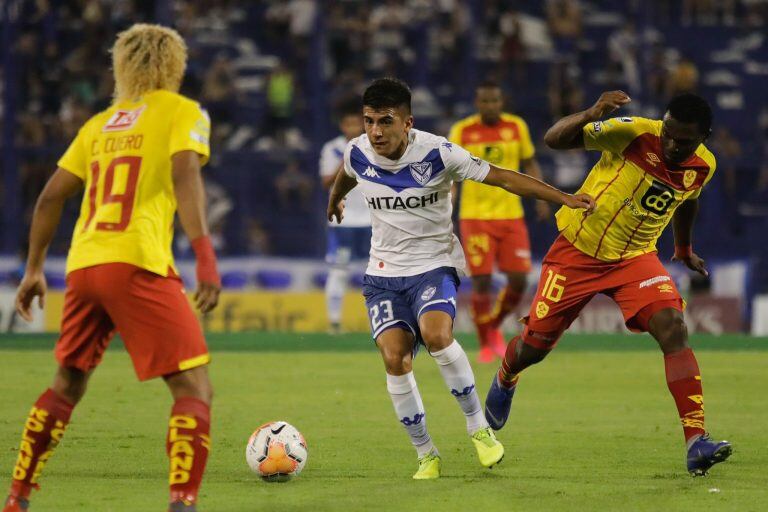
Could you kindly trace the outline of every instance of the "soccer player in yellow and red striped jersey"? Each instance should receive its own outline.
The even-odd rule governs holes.
[[[579,191],[595,196],[596,210],[589,218],[561,209],[556,216],[560,234],[543,261],[539,286],[522,334],[511,341],[500,369],[486,398],[486,417],[494,428],[500,429],[507,419],[520,372],[543,359],[593,296],[601,292],[610,297],[620,306],[628,329],[637,332],[648,332],[655,338],[663,352],[667,385],[677,407],[687,447],[687,469],[693,475],[704,475],[712,465],[726,459],[732,452],[731,443],[711,441],[705,429],[702,384],[698,364],[690,347],[683,312],[684,303],[673,281],[657,256],[656,243],[663,229],[672,221],[676,248],[674,258],[693,270],[707,276],[704,262],[692,249],[692,230],[701,189],[712,179],[716,164],[714,157],[704,144],[711,131],[712,113],[709,104],[702,98],[691,93],[672,98],[661,121],[628,116],[602,120],[608,114],[631,101],[622,91],[605,92],[591,108],[559,120],[545,135],[545,143],[554,149],[585,148],[603,153]]]
[[[55,232],[66,198],[85,190],[67,261],[67,283],[61,333],[54,352],[59,365],[51,387],[40,396],[27,418],[4,512],[28,510],[31,488],[37,488],[42,469],[62,437],[73,410],[85,392],[87,383],[116,331],[120,333],[140,381],[162,376],[174,399],[166,440],[169,460],[170,511],[195,511],[195,503],[210,447],[210,405],[212,393],[206,366],[210,359],[202,330],[187,300],[171,254],[174,215],[177,209],[182,227],[192,242],[197,261],[196,306],[204,313],[216,306],[221,283],[205,217],[204,192],[200,168],[208,161],[210,120],[197,103],[177,93],[186,67],[186,46],[179,34],[165,26],[138,24],[119,34],[112,51],[116,87],[114,105],[89,119],[58,163],[58,167],[38,199],[31,227],[29,254],[25,274],[17,292],[16,307],[22,318],[31,319],[30,305],[37,296],[42,307],[47,287],[43,271],[46,251]]]
[[[530,245],[521,198],[486,184],[467,181],[462,184],[459,214],[462,242],[472,281],[471,307],[480,345],[479,362],[492,362],[495,354],[503,358],[506,346],[499,326],[507,315],[517,306],[525,290],[530,269]],[[475,103],[478,113],[455,123],[451,129],[448,140],[463,147],[477,157],[504,168],[520,171],[541,180],[541,170],[535,158],[535,149],[526,123],[521,117],[503,112],[503,95],[499,85],[491,81],[486,81],[477,86]],[[492,295],[492,273],[495,266],[507,276],[506,285],[497,298]],[[539,219],[546,218],[550,215],[549,204],[538,200],[536,206]]]

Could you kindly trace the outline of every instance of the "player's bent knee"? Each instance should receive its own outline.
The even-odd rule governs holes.
[[[427,334],[422,332],[422,337],[426,346],[430,353],[433,353],[446,348],[453,343],[453,333],[450,331],[441,331]]]
[[[661,349],[666,353],[675,352],[684,349],[687,345],[688,333],[682,312],[676,309],[668,308],[659,311],[652,316],[649,322],[649,330],[659,344]]]
[[[382,357],[385,367],[386,372],[391,375],[403,375],[410,372],[412,368],[412,357],[410,353],[404,353],[393,350],[382,350]]]
[[[77,404],[82,398],[86,392],[89,373],[75,368],[63,367],[58,368],[53,382],[52,389],[55,393],[65,399],[72,404]]]
[[[212,402],[213,394],[213,389],[207,371],[207,365],[202,366],[164,376],[164,378],[172,394],[174,400],[184,397],[192,397],[209,404]]]

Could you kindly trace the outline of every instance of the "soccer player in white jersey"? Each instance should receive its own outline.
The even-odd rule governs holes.
[[[326,261],[330,266],[325,286],[326,305],[330,332],[335,334],[341,331],[342,303],[349,276],[349,265],[351,260],[360,260],[368,257],[370,246],[371,230],[370,215],[364,198],[359,190],[352,190],[345,199],[345,216],[340,226],[328,223]],[[322,148],[320,156],[319,169],[323,187],[327,190],[332,186],[343,160],[344,151],[348,141],[362,134],[363,128],[358,97],[342,104],[338,114],[338,126],[342,134],[326,142]]]
[[[521,196],[529,196],[574,208],[583,208],[590,214],[595,203],[589,195],[569,195],[529,176],[492,166],[439,136],[413,129],[410,89],[398,79],[384,78],[375,81],[366,89],[363,99],[364,134],[348,143],[345,151],[343,172],[337,174],[329,199],[328,219],[342,221],[344,209],[343,198],[358,184],[366,199],[372,219],[371,255],[364,282],[364,290],[372,334],[384,361],[388,389],[399,421],[405,428],[417,452],[420,464],[413,479],[434,479],[440,476],[441,458],[427,430],[424,408],[412,370],[412,360],[420,345],[424,345],[438,365],[442,376],[466,417],[467,429],[482,465],[490,468],[502,459],[505,451],[489,427],[476,391],[473,372],[465,352],[452,335],[456,304],[456,290],[465,268],[463,251],[452,230],[450,190],[453,182],[469,179],[500,187]]]

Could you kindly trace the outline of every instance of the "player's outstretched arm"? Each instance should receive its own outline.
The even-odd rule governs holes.
[[[586,194],[568,194],[539,180],[523,174],[490,165],[490,170],[483,183],[501,188],[511,193],[525,197],[532,197],[576,209],[581,208],[585,209],[585,214],[590,214],[594,210],[595,204],[594,199]]]
[[[197,287],[194,298],[197,307],[202,313],[207,313],[216,307],[221,287],[220,277],[217,268],[216,256],[209,236],[209,232],[205,214],[205,192],[200,167],[200,157],[196,152],[188,150],[175,153],[172,157],[172,175],[179,217],[183,230],[191,242],[196,258]]]
[[[48,248],[58,226],[63,208],[67,199],[81,190],[83,186],[83,180],[71,173],[61,168],[57,168],[38,198],[34,212],[31,226],[28,256],[24,275],[18,289],[15,304],[16,309],[22,318],[28,321],[32,321],[31,306],[33,300],[37,295],[40,307],[44,307],[44,300],[47,286],[44,274],[44,264]]]
[[[698,199],[690,199],[683,202],[676,210],[672,219],[675,244],[675,253],[671,260],[676,261],[681,261],[690,269],[695,271],[705,276],[709,276],[705,266],[705,261],[692,251],[692,232],[695,219],[698,209]]]
[[[546,133],[544,137],[545,144],[552,149],[563,150],[579,148],[584,148],[583,134],[582,129],[588,123],[598,121],[622,106],[628,104],[631,100],[627,94],[622,91],[609,91],[601,94],[595,104],[583,111],[565,117],[556,122]]]
[[[329,201],[327,209],[327,218],[331,223],[335,218],[337,223],[341,223],[343,216],[343,211],[344,207],[343,200],[346,195],[357,185],[357,180],[345,173],[341,167],[338,171],[329,196]]]
[[[536,179],[543,181],[543,174],[539,165],[535,158],[529,158],[520,160],[521,171],[526,174]],[[538,220],[541,221],[549,218],[551,214],[550,204],[545,201],[538,200],[535,206]]]

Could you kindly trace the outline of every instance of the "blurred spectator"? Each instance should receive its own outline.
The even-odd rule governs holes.
[[[292,71],[280,64],[273,69],[268,78],[266,95],[267,99],[268,113],[261,134],[277,139],[278,144],[285,143],[287,130],[291,127],[294,113],[294,77]]]
[[[333,74],[337,76],[349,69],[358,69],[365,65],[368,48],[368,40],[367,21],[370,15],[366,5],[354,2],[333,2],[325,22],[327,27],[328,43]]]
[[[738,166],[742,151],[739,141],[726,126],[721,125],[715,129],[713,136],[708,143],[716,156],[718,170],[721,174],[724,186],[722,192],[725,199],[722,205],[729,227],[733,230],[742,230],[742,223],[738,216],[738,205],[745,198],[741,197],[739,182],[744,180],[738,173]]]
[[[556,120],[581,110],[584,98],[581,79],[579,72],[578,67],[573,64],[566,61],[558,61],[553,64],[551,68],[548,95],[551,118]]]
[[[386,0],[383,4],[375,6],[370,14],[368,29],[371,35],[371,51],[369,63],[370,69],[380,72],[389,66],[393,67],[390,72],[397,73],[403,63],[413,61],[413,52],[406,43],[404,29],[411,17],[408,6],[401,0]]]
[[[247,221],[246,233],[247,231],[247,251],[249,255],[254,256],[271,254],[271,244],[268,233],[258,219],[252,218]]]
[[[500,70],[499,77],[505,82],[511,71],[511,75],[516,85],[522,84],[525,74],[524,66],[526,58],[526,49],[522,37],[522,24],[520,18],[520,13],[514,9],[509,9],[504,11],[499,19],[499,30],[502,37],[501,49]]]
[[[282,210],[289,211],[310,211],[311,201],[314,188],[313,180],[308,176],[302,172],[298,161],[293,160],[288,163],[283,172],[275,178],[274,185],[277,191],[280,206]]]
[[[714,16],[712,0],[683,0],[682,13],[682,25],[691,25],[692,23],[701,24],[714,24]]]
[[[607,42],[609,61],[609,66],[620,78],[613,88],[624,89],[630,96],[639,97],[641,92],[640,72],[638,59],[639,47],[639,37],[634,24],[631,20],[624,22],[622,26],[610,35]]]
[[[547,0],[546,5],[547,20],[555,45],[555,49],[556,53],[559,58],[566,58],[576,53],[579,40],[582,33],[582,28],[581,9],[578,0]]]
[[[683,93],[696,92],[698,88],[699,76],[698,68],[693,61],[684,57],[673,67],[668,76],[667,83],[668,91],[667,96],[670,98]]]
[[[213,122],[212,127],[220,133],[224,130],[228,130],[227,124],[232,123],[232,106],[238,102],[238,92],[235,86],[235,80],[236,76],[230,60],[223,53],[217,55],[205,75],[200,96],[200,102],[208,111]],[[216,133],[213,138],[218,138]]]

